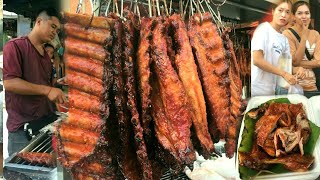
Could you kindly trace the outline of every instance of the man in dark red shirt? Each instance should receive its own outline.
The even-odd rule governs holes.
[[[10,40],[4,47],[4,54],[3,58],[4,64],[3,73],[5,92],[6,109],[8,113],[7,126],[9,132],[8,147],[9,155],[13,154],[28,144],[28,140],[23,129],[25,123],[33,122],[40,119],[43,121],[52,117],[53,111],[52,102],[59,103],[63,103],[67,100],[63,92],[57,88],[51,87],[50,78],[51,80],[52,67],[50,59],[44,48],[44,44],[53,40],[60,29],[60,15],[56,10],[50,8],[39,11],[34,27],[28,36]]]

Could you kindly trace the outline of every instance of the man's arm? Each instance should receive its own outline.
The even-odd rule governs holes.
[[[4,81],[4,86],[6,90],[17,94],[26,95],[44,95],[46,96],[51,88],[51,87],[43,85],[34,84],[26,81],[20,78],[13,78],[15,79],[5,80]]]
[[[64,94],[60,89],[48,86],[35,84],[28,82],[20,78],[13,78],[15,79],[5,80],[4,81],[4,86],[6,90],[17,94],[26,95],[43,95],[49,98],[49,100],[59,103],[63,103],[66,102],[66,98]]]

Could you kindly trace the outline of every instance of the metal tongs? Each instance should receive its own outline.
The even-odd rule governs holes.
[[[41,129],[40,128],[39,133],[45,133],[52,134],[54,130],[54,125],[59,122],[68,117],[68,113],[60,112],[56,111],[55,114],[58,115],[57,121],[56,119],[54,122],[53,122],[45,126]]]

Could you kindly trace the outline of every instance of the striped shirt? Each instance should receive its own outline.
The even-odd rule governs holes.
[[[320,36],[318,32],[314,30],[310,30],[310,33],[306,42],[306,47],[309,52],[309,54],[314,56],[313,60],[316,59],[316,60],[320,60],[320,52],[318,52],[320,47]],[[305,92],[306,91],[317,91],[316,80],[315,74],[314,73],[312,69],[309,69],[305,68],[306,70],[306,77],[302,79],[298,79],[298,84],[302,86]],[[299,45],[299,42],[294,35],[290,30],[285,30],[283,33],[288,39],[290,47],[290,51],[292,55],[295,54],[296,51]],[[304,61],[309,61],[306,56],[305,54],[303,60]]]

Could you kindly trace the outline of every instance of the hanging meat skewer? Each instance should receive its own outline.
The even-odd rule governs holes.
[[[146,18],[142,19],[139,42],[137,38],[134,15],[130,12],[124,12],[126,22],[112,14],[109,18],[98,18],[82,15],[66,14],[66,36],[65,43],[66,47],[65,56],[67,67],[67,81],[69,85],[69,117],[56,127],[56,131],[59,160],[71,171],[74,179],[98,178],[113,179],[117,177],[131,179],[158,179],[161,172],[157,172],[155,167],[164,166],[179,171],[183,165],[190,165],[195,159],[195,149],[208,158],[214,150],[213,139],[225,139],[227,156],[232,157],[235,150],[241,103],[241,82],[239,78],[240,71],[232,47],[232,43],[227,35],[222,36],[226,42],[224,46],[210,15],[205,13],[202,20],[199,14],[192,16],[187,30],[184,23],[177,14],[170,17]],[[194,146],[191,141],[191,127],[193,127],[194,133],[201,146]]]
[[[244,77],[246,76],[246,68],[247,64],[246,64],[247,62],[245,61],[247,61],[245,56],[244,53],[244,48],[242,44],[239,49],[239,51],[238,55],[240,59],[240,67],[241,71],[240,72],[243,78]]]
[[[56,141],[59,159],[71,172],[74,179],[83,179],[95,177],[99,179],[116,178],[117,165],[115,167],[111,149],[112,139],[104,135],[106,131],[112,131],[113,129],[106,126],[110,113],[108,92],[110,88],[107,82],[111,79],[105,79],[105,74],[110,74],[110,69],[106,68],[110,61],[109,52],[105,50],[105,46],[110,42],[110,30],[105,26],[107,22],[110,28],[110,23],[114,23],[112,19],[104,18],[90,18],[84,15],[66,13],[63,17],[67,20],[67,26],[65,44],[66,50],[65,52],[67,63],[71,68],[67,67],[67,82],[69,85],[69,101],[70,109],[69,113],[70,119],[63,121],[56,126]],[[98,69],[93,71],[89,66],[93,63]],[[86,63],[81,65],[76,61],[79,59]],[[90,71],[85,71],[80,67],[87,67]],[[106,38],[102,41],[96,42],[101,37]],[[78,120],[78,115],[84,115]],[[91,27],[87,30],[84,26]],[[105,27],[99,30],[97,27]],[[75,30],[78,34],[72,34]],[[98,32],[109,32],[104,34]],[[103,69],[103,76],[100,74]],[[87,24],[86,20],[90,20]],[[77,25],[71,24],[68,23],[74,23]],[[92,23],[94,27],[89,23]]]
[[[207,121],[209,121],[209,130],[211,134],[213,139],[217,136],[221,139],[225,139],[227,128],[226,124],[228,124],[230,120],[230,103],[229,98],[230,94],[229,85],[230,81],[228,75],[228,71],[229,67],[224,55],[224,50],[221,38],[218,33],[216,26],[212,23],[212,19],[210,13],[206,13],[202,15],[203,19],[201,24],[200,21],[201,18],[199,14],[192,16],[189,23],[188,31],[191,45],[194,50],[197,63],[199,67],[205,95],[207,104],[211,119]],[[214,131],[215,125],[219,131],[219,135],[213,134]]]
[[[191,107],[191,115],[196,135],[203,149],[203,154],[208,158],[214,150],[214,146],[208,130],[207,116],[205,102],[203,93],[197,70],[197,67],[194,60],[190,43],[189,44],[189,39],[185,25],[180,16],[176,14],[169,17],[170,24],[172,27],[174,33],[173,38],[176,54],[174,58],[174,64],[176,65],[177,71],[181,80],[183,84],[189,99]]]
[[[138,165],[138,161],[136,155],[135,150],[133,146],[130,142],[134,141],[130,119],[129,113],[126,104],[127,98],[125,92],[125,85],[123,67],[124,66],[123,59],[123,43],[122,39],[124,38],[123,29],[123,24],[121,19],[117,17],[113,31],[113,35],[115,39],[112,50],[113,57],[114,81],[113,88],[115,107],[116,111],[116,115],[118,122],[118,135],[120,139],[119,144],[119,151],[117,154],[117,160],[121,171],[126,178],[131,179],[139,179],[141,172],[141,170]]]
[[[229,66],[230,64],[228,75],[229,73],[230,83],[230,114],[231,112],[229,124],[227,124],[226,141],[225,148],[227,157],[232,158],[236,149],[238,133],[241,122],[240,117],[241,119],[241,112],[243,108],[242,105],[242,101],[241,97],[242,93],[242,82],[240,78],[240,70],[235,54],[233,47],[233,44],[229,37],[228,32],[228,30],[225,30],[222,35],[222,38],[224,42],[224,46],[226,50],[226,57],[229,61]]]
[[[250,96],[250,81],[251,67],[250,54],[250,50],[245,48],[244,49],[243,40],[239,40],[241,41],[237,43],[241,43],[243,44],[238,44],[237,53],[236,53],[239,64],[241,80],[242,80],[243,87],[247,88],[245,90],[245,92],[247,94],[243,95],[246,97]]]
[[[133,13],[129,11],[125,11],[125,16],[127,20],[123,25],[124,33],[124,64],[123,71],[125,79],[125,91],[127,95],[127,107],[130,113],[131,117],[131,124],[133,128],[134,137],[134,141],[136,149],[137,158],[139,163],[141,167],[143,179],[147,179],[152,180],[152,170],[150,162],[148,158],[146,146],[145,141],[143,135],[143,129],[140,123],[140,117],[138,111],[137,98],[137,94],[135,72],[134,67],[135,69],[136,58],[135,53],[136,51],[135,46],[136,48],[137,30],[135,26],[137,23],[137,17],[133,15]]]
[[[143,127],[144,137],[148,150],[148,156],[151,162],[153,179],[160,179],[160,178],[166,169],[171,168],[177,171],[180,171],[182,162],[178,158],[177,154],[173,155],[176,151],[170,142],[173,141],[166,139],[171,136],[179,137],[176,135],[171,135],[176,132],[167,126],[167,119],[163,110],[163,106],[161,98],[159,96],[158,86],[155,81],[155,74],[151,74],[151,55],[152,51],[151,47],[153,31],[155,27],[155,20],[152,18],[142,18],[141,24],[139,44],[137,52],[137,71],[138,69],[137,77],[139,88],[139,92],[141,111],[141,123]],[[161,104],[157,103],[160,99]]]
[[[151,61],[150,52],[151,47],[150,46],[150,38],[152,35],[151,30],[152,32],[152,25],[153,19],[146,18],[142,18],[141,24],[140,35],[140,39],[139,46],[137,52],[137,62],[139,81],[139,91],[141,98],[140,99],[141,105],[141,120],[145,136],[147,142],[151,141],[151,132],[149,124],[150,124],[151,120],[151,113],[150,115],[151,104],[150,95],[151,91],[151,87],[149,83],[150,79],[151,72],[150,71],[150,65]]]
[[[165,26],[161,18],[158,18],[153,32],[152,45],[152,58],[154,62],[155,75],[157,78],[159,84],[159,88],[160,96],[162,101],[165,114],[163,114],[167,117],[168,121],[162,123],[168,123],[167,125],[172,128],[172,132],[170,132],[170,137],[166,137],[174,140],[172,136],[175,134],[177,135],[177,141],[169,142],[164,142],[160,141],[160,144],[169,143],[173,143],[176,153],[177,159],[181,159],[183,163],[187,164],[191,164],[195,160],[195,156],[193,146],[190,139],[190,128],[192,124],[192,120],[189,111],[189,104],[184,87],[173,67],[167,54],[167,46]],[[155,127],[156,130],[159,127]]]
[[[250,56],[250,50],[248,49],[243,49],[243,53],[242,55],[245,60],[245,70],[244,70],[247,76],[250,77],[251,73],[251,69]]]

